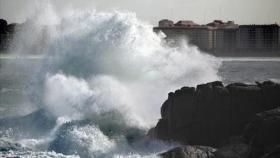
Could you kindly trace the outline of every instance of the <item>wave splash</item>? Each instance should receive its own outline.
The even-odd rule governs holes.
[[[159,142],[149,141],[145,136],[146,130],[153,125],[159,117],[159,111],[161,104],[165,99],[168,92],[184,85],[190,86],[201,83],[219,79],[217,75],[220,62],[215,58],[200,52],[197,48],[184,42],[179,47],[170,47],[163,41],[164,35],[154,33],[151,25],[137,19],[135,13],[115,11],[111,12],[85,11],[76,11],[60,16],[51,11],[51,5],[46,6],[25,23],[27,28],[31,28],[20,32],[16,42],[17,47],[13,50],[20,55],[25,55],[31,52],[43,55],[38,72],[34,76],[28,89],[31,101],[56,121],[51,121],[49,132],[40,138],[24,138],[24,142],[22,138],[12,139],[24,145],[32,146],[32,151],[37,150],[45,152],[53,151],[67,155],[77,155],[83,157],[155,157],[156,153],[170,146]],[[35,139],[35,145],[30,145],[30,140]],[[45,18],[50,25],[46,26]],[[29,42],[22,39],[28,37]],[[48,119],[40,122],[47,123]],[[45,38],[40,39],[40,35]]]

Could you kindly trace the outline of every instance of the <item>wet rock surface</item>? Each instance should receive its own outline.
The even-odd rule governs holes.
[[[278,106],[278,108],[270,110],[260,113],[257,114],[252,122],[248,124],[247,128],[245,130],[244,134],[244,138],[246,138],[248,142],[252,147],[251,158],[261,155],[263,155],[266,153],[271,152],[271,150],[275,148],[280,145],[280,109]],[[279,151],[279,147],[278,147],[278,151]]]
[[[211,147],[205,146],[181,146],[183,147],[178,147],[168,151],[164,153],[159,154],[159,157],[164,158],[215,158],[214,153],[216,150],[216,149]]]
[[[224,86],[221,82],[217,81],[215,82],[199,85],[196,88],[192,87],[184,87],[178,90],[173,93],[169,93],[168,99],[164,103],[161,108],[161,115],[162,117],[158,122],[154,130],[156,137],[163,140],[169,140],[178,141],[184,144],[195,144],[215,146],[219,144],[222,141],[232,136],[242,134],[245,127],[251,120],[255,114],[280,106],[280,85],[276,83],[269,81],[252,85],[240,83],[236,83]]]
[[[270,158],[279,157],[280,134],[280,84],[268,81],[251,85],[240,83],[236,83],[225,86],[220,82],[215,82],[199,85],[195,88],[191,87],[184,87],[174,92],[169,94],[168,98],[162,106],[161,111],[162,118],[158,122],[155,128],[150,131],[151,137],[162,140],[178,142],[187,146],[171,150],[162,155],[165,158],[171,158],[175,157],[182,158],[196,157],[195,152],[189,155],[184,151],[193,151],[199,146],[211,146],[217,148],[210,157],[221,158]]]

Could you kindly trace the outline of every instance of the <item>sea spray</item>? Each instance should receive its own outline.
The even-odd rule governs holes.
[[[106,97],[106,102],[113,102],[112,105],[104,105],[108,103],[101,103],[101,107],[116,107],[120,106],[131,109],[131,112],[141,118],[145,123],[152,124],[159,116],[158,111],[168,92],[184,85],[191,86],[196,84],[218,79],[217,74],[219,63],[216,59],[208,55],[202,53],[195,47],[191,47],[184,43],[180,47],[172,48],[165,45],[161,37],[154,33],[151,26],[138,20],[134,13],[124,13],[120,12],[106,13],[94,11],[89,11],[84,13],[80,13],[63,17],[60,24],[56,26],[55,37],[49,42],[43,67],[41,76],[45,81],[52,77],[50,74],[54,75],[64,75],[67,81],[75,78],[82,83],[87,83],[89,95],[82,92],[77,100],[98,92],[100,97]],[[92,96],[93,102],[93,108],[99,101],[99,97]],[[71,83],[69,85],[63,89],[71,89]],[[45,76],[46,72],[49,75]]]
[[[179,46],[171,47],[165,43],[163,35],[154,33],[151,25],[137,19],[135,13],[118,11],[106,12],[100,12],[95,10],[85,11],[75,11],[62,15],[56,15],[51,9],[51,5],[47,6],[29,19],[15,41],[17,46],[13,50],[17,56],[25,56],[29,54],[40,54],[42,58],[39,66],[33,69],[37,70],[26,89],[30,97],[30,102],[57,118],[67,118],[67,121],[57,125],[50,133],[46,142],[49,150],[65,154],[78,155],[84,157],[136,157],[153,156],[169,146],[160,142],[151,142],[144,136],[147,129],[155,124],[159,116],[159,110],[162,103],[166,98],[168,92],[183,86],[188,86],[219,79],[217,74],[220,62],[213,57],[200,52],[197,47],[190,46],[184,41]]]

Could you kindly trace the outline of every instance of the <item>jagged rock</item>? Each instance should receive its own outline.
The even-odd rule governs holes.
[[[254,158],[255,157],[259,157],[264,154],[269,152],[272,149],[279,145],[280,145],[280,108],[278,108],[271,110],[267,111],[257,114],[255,118],[247,127],[245,131],[244,136],[252,146],[252,151],[250,155],[250,157]]]
[[[276,147],[268,153],[263,156],[262,158],[279,158],[280,156],[280,146],[278,146]]]
[[[232,138],[227,142],[223,145],[224,146],[220,148],[213,154],[217,157],[215,158],[248,158],[248,157],[250,153],[251,149],[250,145],[247,144],[246,141],[239,137],[235,137],[233,138]]]
[[[184,87],[178,90],[173,93],[169,93],[168,98],[161,107],[161,114],[162,118],[159,121],[154,130],[155,136],[160,139],[177,141],[186,144],[197,145],[195,144],[217,146],[222,141],[234,135],[241,135],[245,126],[249,123],[256,113],[264,111],[277,107],[280,103],[280,84],[268,81],[254,85],[250,85],[242,83],[237,83],[231,84],[225,87],[221,82],[218,81],[196,86],[196,90],[194,87]]]
[[[163,140],[167,140],[171,137],[169,137],[168,127],[167,120],[165,119],[160,119],[157,124],[156,127],[155,129],[154,127],[154,130],[153,135],[162,139]],[[150,131],[149,133],[151,133]]]
[[[183,147],[178,147],[170,150],[164,153],[159,154],[160,157],[165,158],[215,158],[214,154],[213,154],[216,150],[215,148],[204,146],[181,146]]]
[[[280,134],[279,136],[280,130],[280,108],[275,109],[256,114],[255,119],[251,122],[249,124],[246,128],[243,135],[239,137],[235,137],[230,139],[226,142],[214,153],[217,158],[275,158],[280,156]]]
[[[275,105],[279,106],[280,104],[280,84],[275,83],[271,81],[267,81],[263,82],[260,86],[262,88],[262,92],[264,99],[264,105],[268,107],[268,109],[270,109],[274,108]]]
[[[12,40],[13,41],[17,31],[18,33],[20,29],[20,24],[13,23],[8,25],[7,21],[3,19],[0,19],[0,53],[2,53],[6,52],[9,48],[13,47],[12,42],[13,44]]]
[[[147,135],[147,138],[150,139],[154,139],[156,136],[155,128],[154,127],[150,129],[149,130],[146,135]]]
[[[230,95],[228,90],[221,83],[217,82],[212,82],[214,83],[210,83],[203,85],[198,85],[196,92],[196,110],[194,112],[196,119],[195,119],[198,125],[194,131],[189,137],[193,138],[189,142],[190,144],[214,145],[210,142],[215,142],[220,141],[219,139],[223,138],[230,131],[229,124],[224,121],[230,119]],[[218,134],[216,130],[222,127],[224,131]]]
[[[6,20],[2,19],[0,19],[0,34],[5,34],[6,32],[7,26],[8,24]]]
[[[230,92],[231,106],[232,115],[231,116],[231,123],[230,121],[232,133],[241,134],[241,131],[242,133],[244,127],[256,113],[269,109],[264,106],[264,98],[261,87],[260,87],[256,85],[248,85],[242,84],[244,85],[231,84],[233,85],[228,85],[227,88]]]
[[[7,43],[9,36],[8,31],[7,33],[7,28],[8,24],[6,20],[2,19],[0,19],[0,52],[1,54],[1,50],[6,50],[7,48]]]

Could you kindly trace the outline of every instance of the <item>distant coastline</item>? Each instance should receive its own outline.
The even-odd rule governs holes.
[[[201,25],[194,22],[190,20],[182,20],[175,23],[173,21],[166,19],[160,20],[158,26],[154,27],[154,32],[162,32],[166,35],[166,39],[168,42],[176,45],[181,39],[185,39],[191,44],[197,46],[201,50],[215,56],[222,57],[265,57],[280,57],[280,28],[277,23],[273,24],[265,25],[239,25],[231,21],[225,22],[221,20],[215,20],[210,23]]]
[[[6,20],[2,19],[0,19],[0,54],[3,54],[8,53],[8,49],[11,47],[12,41],[13,41],[16,34],[21,29],[23,24],[11,23],[9,24]]]
[[[152,29],[157,33],[162,31],[166,36],[166,40],[171,46],[175,46],[182,39],[187,40],[190,45],[196,46],[203,52],[219,57],[240,57],[244,58],[249,57],[280,57],[280,28],[278,24],[262,25],[240,25],[236,24],[232,21],[224,22],[220,20],[216,20],[210,23],[204,25],[200,25],[188,20],[182,20],[176,23],[170,20],[165,19],[158,22],[160,24]],[[2,58],[7,56],[4,54],[11,54],[7,51],[13,46],[14,42],[12,42],[17,32],[18,32],[25,27],[25,23],[20,24],[14,23],[8,23],[5,19],[0,19],[0,54]],[[40,35],[40,40],[44,41],[45,35]]]

